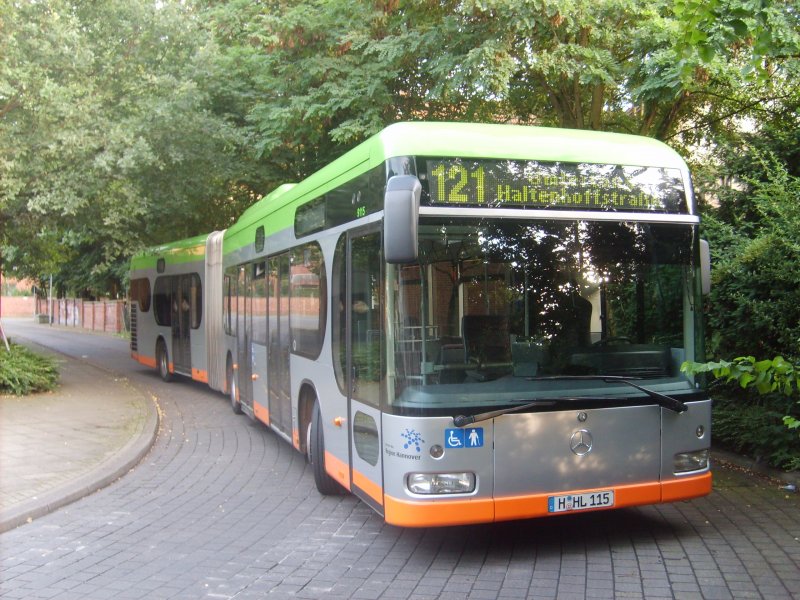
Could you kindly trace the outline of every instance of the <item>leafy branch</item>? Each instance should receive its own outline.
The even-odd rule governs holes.
[[[703,363],[691,362],[684,362],[681,367],[681,371],[692,375],[705,373],[710,373],[717,379],[729,383],[736,383],[743,389],[754,388],[762,395],[779,392],[789,397],[800,392],[800,365],[786,360],[780,355],[772,359],[758,360],[752,356],[734,358],[732,362],[723,360]],[[783,419],[785,425],[791,429],[800,429],[800,420],[786,415]]]

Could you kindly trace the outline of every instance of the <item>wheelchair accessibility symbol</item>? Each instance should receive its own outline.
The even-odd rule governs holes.
[[[479,428],[461,429],[462,428],[445,429],[445,447],[454,449],[459,448],[475,448],[482,447],[484,443],[484,429],[480,427]]]

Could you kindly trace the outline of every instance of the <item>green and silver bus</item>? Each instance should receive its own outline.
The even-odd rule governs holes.
[[[300,183],[283,185],[250,208],[228,230],[150,250],[133,258],[131,300],[136,314],[133,357],[160,370],[165,378],[178,371],[226,393],[234,409],[264,423],[308,457],[319,492],[326,494],[350,491],[396,526],[434,526],[489,522],[683,500],[708,494],[711,403],[705,391],[679,368],[684,361],[702,360],[702,295],[708,284],[708,249],[698,237],[699,222],[688,169],[677,153],[653,139],[604,133],[504,125],[402,123],[388,127]],[[191,295],[196,288],[203,313],[193,317]],[[183,318],[180,300],[189,294],[189,311]]]

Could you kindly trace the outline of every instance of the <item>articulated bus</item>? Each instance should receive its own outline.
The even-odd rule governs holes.
[[[652,139],[613,134],[507,125],[403,123],[392,125],[298,184],[285,184],[252,206],[228,230],[148,250],[132,259],[133,356],[168,379],[174,373],[185,374],[227,394],[234,410],[259,420],[309,458],[317,488],[323,495],[351,491],[393,525],[434,526],[490,522],[684,500],[711,492],[709,460],[711,402],[703,388],[680,370],[682,362],[702,360],[702,295],[708,285],[708,248],[698,237],[699,222],[688,169],[676,152]]]

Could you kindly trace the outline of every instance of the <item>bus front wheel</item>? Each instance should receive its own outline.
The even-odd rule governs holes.
[[[324,433],[322,423],[322,417],[318,402],[315,401],[312,418],[307,431],[308,451],[308,457],[313,469],[315,484],[319,492],[324,495],[334,495],[343,493],[343,488],[325,471],[325,456]]]
[[[157,344],[156,353],[158,371],[161,378],[164,382],[170,382],[172,378],[169,367],[169,355],[165,344],[163,340],[159,340]]]

